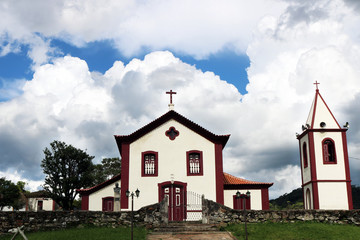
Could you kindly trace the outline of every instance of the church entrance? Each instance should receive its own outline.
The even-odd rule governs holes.
[[[159,188],[159,201],[162,201],[166,196],[168,200],[168,217],[169,221],[184,221],[186,218],[186,183],[178,182],[177,181],[173,182],[173,183],[169,181],[170,182],[166,182],[158,184]]]

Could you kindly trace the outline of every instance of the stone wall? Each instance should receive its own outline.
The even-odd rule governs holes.
[[[25,232],[44,230],[50,230],[90,225],[101,226],[108,226],[115,227],[124,225],[125,226],[130,226],[131,220],[131,212],[108,212],[86,211],[50,211],[28,212],[22,212],[18,211],[14,212],[0,212],[0,233],[6,233],[11,229],[24,225]],[[166,224],[168,219],[167,208],[167,202],[163,201],[162,202],[144,207],[137,211],[134,211],[134,224],[151,228],[165,222]]]
[[[308,221],[341,224],[352,224],[360,226],[360,210],[352,210],[348,211],[344,210],[291,210],[273,211],[269,210],[265,211],[257,210],[246,210],[246,217],[248,222],[264,222],[268,221],[275,222],[285,222]],[[245,221],[244,215],[244,211],[231,209],[225,206],[209,200],[203,199],[203,223],[210,223],[214,224],[225,223],[236,223]]]
[[[25,232],[44,230],[50,230],[90,225],[99,226],[109,226],[113,227],[122,226],[130,226],[131,218],[131,212],[107,212],[85,211],[41,211],[39,212],[0,212],[0,233],[6,233],[11,229],[23,225]],[[247,222],[267,222],[265,221],[277,222],[315,221],[320,222],[342,224],[352,224],[360,226],[360,210],[343,211],[337,210],[330,211],[320,210],[298,210],[276,211],[259,211],[251,210],[246,212]],[[231,209],[225,206],[209,200],[203,199],[203,223],[219,224],[238,223],[245,220],[243,211]],[[151,228],[168,223],[168,209],[167,202],[165,199],[160,203],[150,205],[134,212],[134,221],[135,225]]]

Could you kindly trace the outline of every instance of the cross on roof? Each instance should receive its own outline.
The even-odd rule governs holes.
[[[170,91],[167,91],[166,94],[170,94],[170,104],[172,104],[172,95],[177,93],[175,91],[174,93],[171,89]]]
[[[321,84],[316,81],[316,82],[312,84],[316,85],[316,90],[318,90],[318,84]]]

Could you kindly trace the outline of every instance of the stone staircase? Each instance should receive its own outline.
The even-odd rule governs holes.
[[[219,225],[215,224],[204,224],[197,222],[171,222],[167,224],[163,224],[159,226],[154,228],[152,234],[163,233],[191,233],[196,234],[194,233],[213,232],[218,232],[219,230]]]

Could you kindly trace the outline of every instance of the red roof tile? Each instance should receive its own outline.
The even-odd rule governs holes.
[[[268,183],[252,181],[247,180],[242,178],[236,177],[227,173],[224,172],[223,175],[224,185],[268,185],[270,186],[274,184],[272,183]]]

